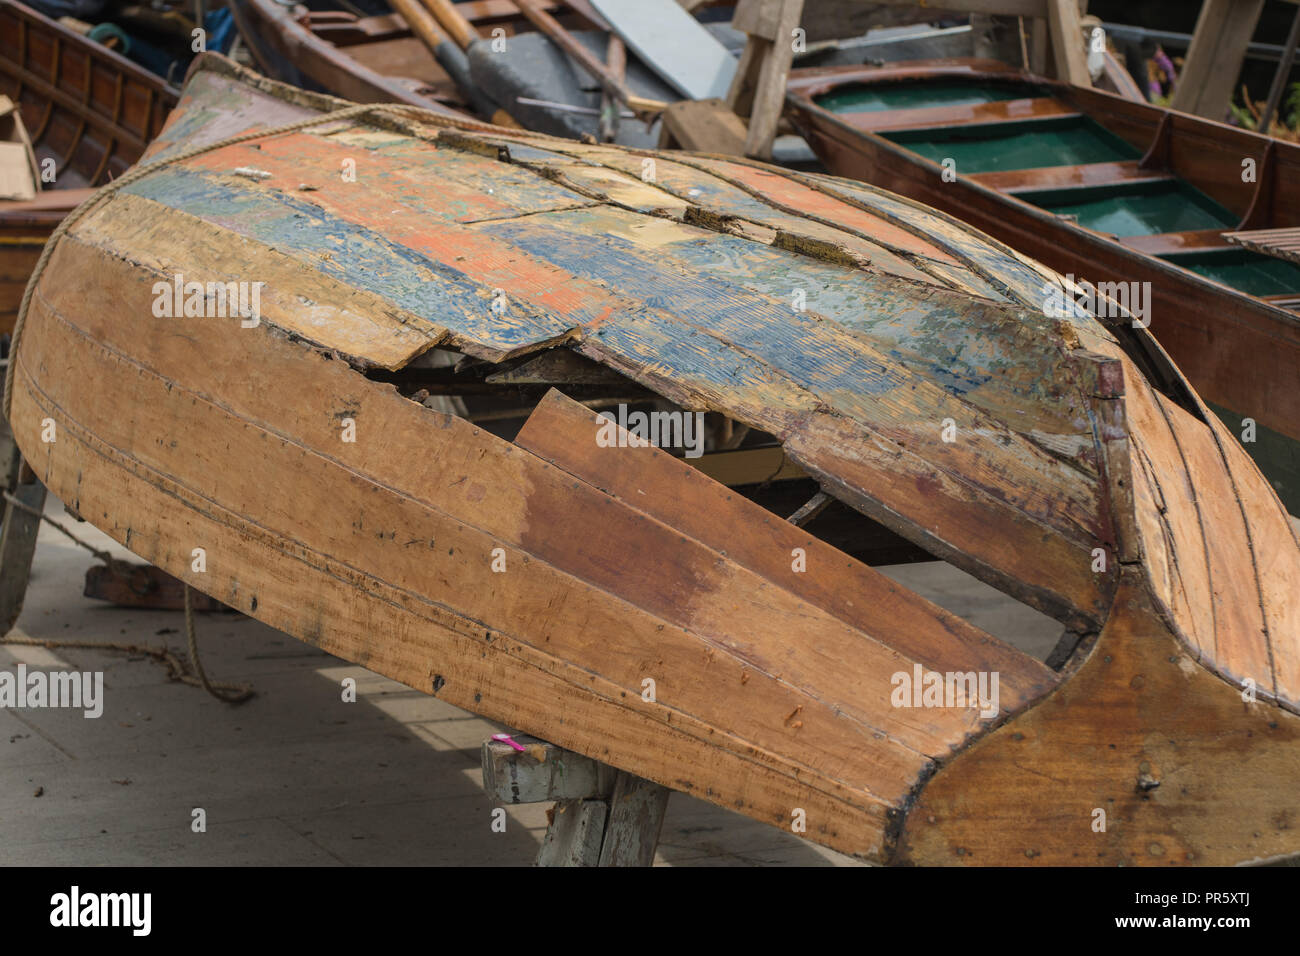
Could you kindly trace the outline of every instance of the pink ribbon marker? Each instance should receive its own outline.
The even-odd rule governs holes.
[[[506,743],[517,751],[522,752],[526,752],[526,748],[518,743],[508,734],[493,734],[490,739]]]

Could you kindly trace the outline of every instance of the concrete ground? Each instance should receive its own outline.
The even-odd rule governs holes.
[[[87,720],[79,710],[0,709],[0,865],[528,865],[536,854],[546,826],[546,805],[510,806],[505,833],[491,830],[492,805],[480,786],[479,745],[502,727],[343,661],[239,614],[198,615],[199,650],[210,679],[253,683],[257,697],[232,708],[194,687],[168,680],[165,667],[148,656],[98,650],[0,645],[0,671],[16,672],[17,666],[104,672],[103,717]],[[95,560],[48,526],[42,526],[27,600],[16,632],[40,639],[167,645],[184,656],[182,613],[118,609],[81,596],[84,573]],[[854,860],[683,794],[672,795],[655,863],[668,866],[857,865]],[[1054,623],[943,564],[888,568],[894,577],[1042,658],[1060,631]],[[88,524],[74,522],[52,498],[46,511],[98,547],[129,555]],[[340,681],[349,675],[357,680],[357,702],[343,703]],[[206,833],[191,831],[194,809],[206,811]]]

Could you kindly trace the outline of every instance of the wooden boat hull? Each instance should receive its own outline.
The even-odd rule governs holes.
[[[39,161],[53,161],[54,181],[48,192],[27,203],[0,202],[0,332],[11,331],[26,282],[51,231],[66,213],[88,195],[88,189],[110,181],[138,161],[177,99],[177,90],[124,57],[12,0],[0,0],[0,91],[19,105]]]
[[[1300,776],[1300,546],[1263,478],[1141,330],[1112,334],[1086,314],[1048,323],[1026,305],[1047,272],[957,222],[898,198],[751,163],[581,144],[391,110],[274,132],[339,104],[281,87],[204,56],[146,171],[82,210],[54,251],[20,329],[6,389],[16,440],[33,469],[68,506],[144,558],[218,599],[305,641],[468,709],[658,782],[871,860],[948,863],[1227,863],[1300,852],[1288,815]],[[1053,668],[943,610],[675,455],[637,440],[574,399],[604,385],[761,432],[857,519],[865,516],[1063,622],[1067,636]],[[504,437],[430,406],[435,396],[488,390],[534,382],[522,428]],[[165,315],[187,282],[265,282],[257,314]],[[999,675],[997,698],[915,707],[897,689],[914,672]],[[1112,814],[1104,835],[1093,830],[1096,806]],[[178,150],[207,144],[211,150],[176,163]],[[441,350],[460,354],[455,366],[428,362]],[[358,179],[338,176],[351,157]]]
[[[854,126],[813,101],[827,91],[850,84],[893,84],[967,79],[1032,84],[1150,155],[1150,173],[1171,170],[1244,219],[1256,217],[1258,227],[1300,225],[1300,147],[1231,127],[1106,94],[1007,73],[1000,65],[976,62],[899,64],[888,67],[794,71],[789,101],[795,121],[831,172],[864,181],[947,211],[1061,272],[1087,281],[1151,283],[1151,330],[1195,387],[1240,437],[1248,419],[1256,424],[1256,440],[1247,446],[1293,514],[1300,511],[1300,320],[1291,310],[1234,289],[1149,253],[1153,245],[1130,244],[1072,222],[1005,190],[1011,174],[962,174],[946,182],[941,167],[898,142]],[[1117,179],[1120,164],[1048,168],[1045,155],[1038,188],[1078,189]],[[899,120],[909,129],[927,123],[924,109]],[[959,107],[942,122],[961,124],[976,115]],[[1258,175],[1243,182],[1245,163],[1252,164]],[[1221,239],[1214,248],[1230,248]]]

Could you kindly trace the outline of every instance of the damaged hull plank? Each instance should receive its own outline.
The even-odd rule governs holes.
[[[284,186],[295,169],[285,157],[261,156],[272,178],[253,182],[219,174],[246,161],[230,151],[273,152],[238,146],[208,154],[177,170],[167,169],[128,187],[129,193],[209,219],[213,224],[268,246],[274,244],[340,282],[347,278],[417,314],[458,315],[451,342],[464,342],[478,355],[503,357],[581,329],[588,338],[583,350],[621,353],[628,375],[641,382],[675,348],[681,387],[699,396],[688,404],[730,409],[733,417],[782,436],[802,429],[796,424],[822,400],[852,421],[860,421],[891,449],[881,460],[901,458],[923,484],[940,490],[979,517],[940,529],[933,514],[917,513],[915,485],[899,486],[877,520],[920,524],[921,544],[979,573],[967,557],[990,523],[1016,527],[1042,550],[1010,544],[983,575],[1026,589],[1025,600],[1073,625],[1095,622],[1105,602],[1105,580],[1089,570],[1092,547],[1110,537],[1095,509],[1096,495],[1086,475],[905,369],[841,327],[712,278],[668,274],[598,226],[566,243],[547,213],[435,228],[424,209],[412,207],[381,170],[375,189],[317,190],[292,196]],[[943,442],[944,421],[952,421],[963,440]],[[1023,501],[1004,506],[1005,487],[1016,487]],[[504,311],[491,308],[496,291],[508,296]],[[1075,434],[1085,433],[1086,411],[1073,422]],[[701,323],[689,329],[670,307]],[[746,380],[753,384],[753,396],[735,388]],[[320,141],[304,135],[304,150]],[[603,240],[596,256],[591,241]]]
[[[10,367],[14,437],[40,479],[99,528],[196,589],[333,654],[578,753],[783,828],[804,808],[811,840],[869,859],[976,863],[1080,860],[1091,818],[1067,816],[1058,788],[1098,806],[1114,795],[1127,822],[1096,846],[1103,862],[1223,862],[1300,849],[1289,831],[1259,825],[1295,792],[1297,717],[1300,549],[1264,479],[1167,362],[1170,395],[1151,386],[1129,356],[1141,335],[1118,338],[1085,313],[1053,322],[1030,311],[1033,277],[1052,275],[955,222],[884,195],[850,196],[830,180],[765,173],[754,163],[658,156],[655,184],[640,179],[644,154],[391,115],[301,129],[162,165],[84,215],[60,241],[36,289]],[[399,372],[434,345],[491,362],[571,349],[690,411],[710,411],[775,437],[784,456],[841,503],[1095,639],[1056,673],[657,448],[601,446],[595,414],[554,390],[539,402],[514,443],[405,397],[369,368]],[[169,131],[211,141],[256,127],[263,107],[278,120],[340,103],[280,88],[210,54],[200,58]],[[155,289],[184,280],[265,282],[260,320],[160,314]],[[999,707],[894,707],[894,676],[919,670],[1000,675]],[[1225,786],[1195,785],[1232,756],[1250,756],[1244,812]],[[1191,782],[1144,801],[1121,798],[1144,763]],[[782,286],[807,281],[814,292],[801,312]],[[337,165],[355,153],[357,180],[341,180]],[[40,441],[43,419],[59,422],[59,442]],[[190,569],[195,546],[208,550],[207,572]],[[815,200],[819,222],[790,211]],[[1242,705],[1241,686],[1257,686],[1258,703]],[[1039,811],[1025,841],[1007,839]]]

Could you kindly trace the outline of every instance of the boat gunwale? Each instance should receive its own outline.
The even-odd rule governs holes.
[[[1011,203],[1016,210],[1044,225],[1069,230],[1085,244],[1105,246],[1108,251],[1131,257],[1139,256],[1154,269],[1167,275],[1172,280],[1192,283],[1210,294],[1230,296],[1237,304],[1247,303],[1270,320],[1291,327],[1300,337],[1300,315],[1160,258],[1136,251],[1126,246],[1111,234],[1093,230],[1057,216],[1021,198],[1017,193],[991,187],[971,177],[958,176],[955,182],[991,200]],[[786,99],[796,115],[796,126],[801,115],[809,126],[812,119],[834,128],[850,138],[846,145],[852,146],[852,138],[867,140],[874,148],[888,153],[904,163],[932,168],[937,176],[942,170],[940,164],[878,133],[860,129],[846,122],[836,113],[816,103],[814,97],[843,84],[819,75],[817,85],[797,83],[797,78],[792,80]],[[902,82],[923,78],[964,77],[1006,81],[1030,75],[1017,72],[1008,74],[974,72],[951,66],[933,66],[913,74],[896,73],[887,67],[865,67],[823,68],[840,71],[846,82],[860,82],[856,77],[873,75],[886,84],[895,76]],[[1272,138],[1187,114],[1179,114],[1229,131],[1246,135],[1268,146]],[[1094,89],[1086,91],[1130,106],[1148,106],[1156,116],[1166,111],[1148,104],[1137,104],[1111,93]],[[1033,81],[1070,92],[1071,88],[1056,81],[1034,77]],[[1240,322],[1233,310],[1225,308],[1223,318]],[[1300,145],[1287,144],[1293,149],[1300,163]],[[1080,111],[1086,116],[1091,116],[1086,109]]]

